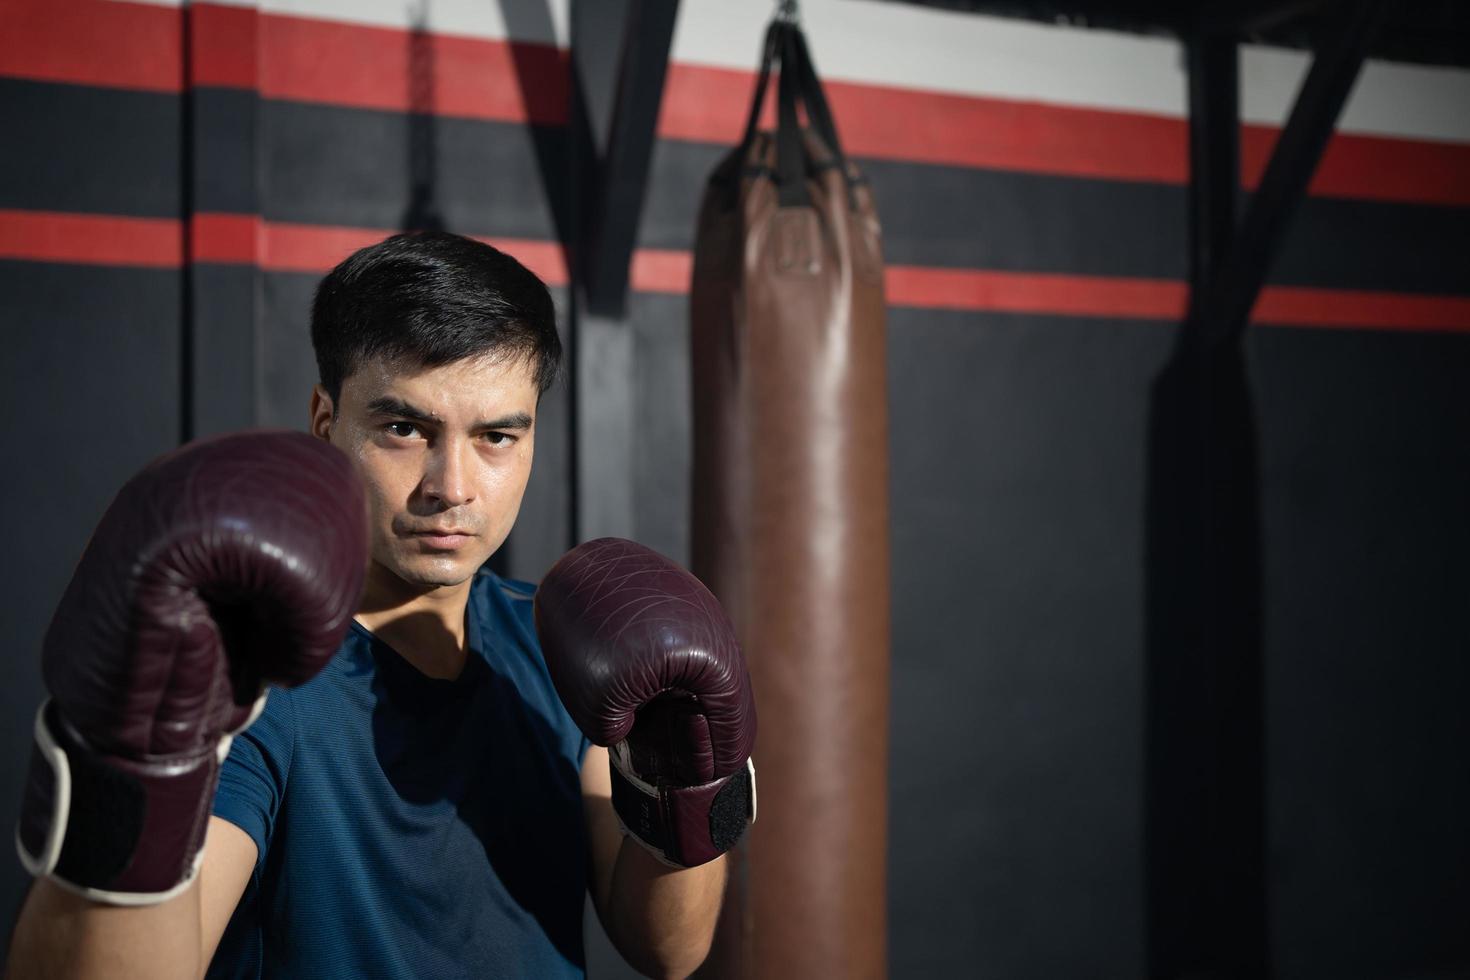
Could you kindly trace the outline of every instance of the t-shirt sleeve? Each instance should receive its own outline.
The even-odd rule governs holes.
[[[290,691],[272,688],[263,712],[249,728],[235,736],[228,755],[222,766],[213,806],[213,814],[239,827],[253,839],[257,848],[257,869],[263,864],[280,804],[285,792],[294,742],[294,711]]]

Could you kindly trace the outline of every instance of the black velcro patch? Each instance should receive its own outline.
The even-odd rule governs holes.
[[[738,843],[746,829],[750,810],[751,790],[749,769],[745,768],[731,778],[717,794],[712,802],[709,817],[710,839],[715,848],[723,853]]]

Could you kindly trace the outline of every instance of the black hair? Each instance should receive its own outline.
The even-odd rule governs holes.
[[[527,359],[540,393],[544,393],[557,378],[561,356],[553,303],[544,283],[514,258],[486,244],[442,231],[398,234],[352,254],[323,278],[316,291],[311,318],[311,337],[322,385],[337,408],[343,381],[370,358],[404,359],[428,367],[483,355]]]

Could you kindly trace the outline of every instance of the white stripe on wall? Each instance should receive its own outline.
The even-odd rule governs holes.
[[[965,95],[1147,113],[1182,118],[1186,113],[1186,87],[1181,44],[1171,39],[938,10],[884,0],[802,0],[802,15],[818,65],[827,78]],[[445,34],[567,45],[569,0],[212,0],[271,12],[402,29],[414,26]],[[1470,143],[1470,70],[1374,61],[1367,63],[1338,124],[1345,132]],[[761,36],[774,4],[763,0],[681,0],[673,56],[680,62],[748,70],[755,68]],[[1246,44],[1241,54],[1241,116],[1251,123],[1281,124],[1285,119],[1311,58],[1303,52]],[[141,0],[176,7],[183,0]]]

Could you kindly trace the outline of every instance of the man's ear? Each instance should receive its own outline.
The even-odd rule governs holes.
[[[312,391],[309,410],[309,432],[318,438],[329,441],[332,427],[335,417],[335,407],[331,397],[320,384],[315,384]]]

